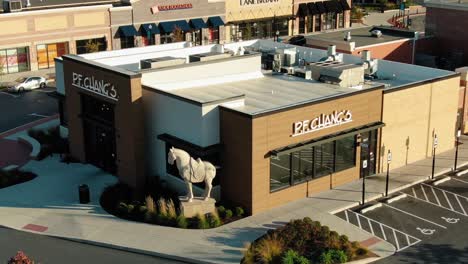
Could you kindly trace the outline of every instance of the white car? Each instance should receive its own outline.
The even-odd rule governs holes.
[[[27,90],[31,90],[39,88],[45,88],[47,84],[47,80],[43,77],[27,77],[21,82],[12,87],[8,88],[8,91],[13,92],[23,92]]]

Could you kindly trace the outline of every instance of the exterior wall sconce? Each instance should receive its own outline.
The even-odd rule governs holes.
[[[362,140],[361,134],[357,134],[356,137],[356,145],[358,148],[361,144]]]

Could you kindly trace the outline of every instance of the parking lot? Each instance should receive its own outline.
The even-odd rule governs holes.
[[[453,176],[448,180],[437,185],[430,181],[418,184],[394,194],[393,197],[399,196],[400,200],[392,201],[382,199],[376,202],[376,208],[366,212],[361,212],[362,207],[346,210],[338,213],[337,216],[373,235],[392,244],[397,253],[390,257],[379,261],[376,263],[468,263],[468,173],[463,176]]]

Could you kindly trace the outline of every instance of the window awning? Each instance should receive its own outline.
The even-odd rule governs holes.
[[[315,3],[317,8],[317,9],[319,12],[319,14],[323,14],[328,12],[327,11],[323,3],[324,2],[317,2]]]
[[[336,7],[336,6],[333,1],[327,1],[323,2],[328,13],[337,13],[338,11]]]
[[[347,1],[348,0],[340,0],[340,4],[341,4],[343,10],[351,10],[351,8]]]
[[[336,8],[338,13],[342,13],[343,11],[343,9],[341,5],[338,1],[333,0],[332,2],[335,7]]]
[[[318,145],[355,135],[380,128],[386,125],[382,122],[376,122],[370,124],[335,133],[315,139],[291,145],[273,150],[269,152],[270,155],[275,156],[287,154],[307,148]]]
[[[319,9],[318,11],[317,7],[315,3],[308,3],[307,6],[309,10],[309,14],[312,15],[316,15],[320,14]]]
[[[308,16],[309,15],[309,11],[306,3],[302,3],[301,5],[300,3],[297,11],[297,14],[295,15],[302,17]]]
[[[189,23],[192,28],[198,30],[205,28],[207,28],[207,24],[205,23],[203,19],[199,18],[195,18],[197,19],[190,19]]]
[[[132,25],[128,25],[124,26],[120,26],[118,30],[120,36],[128,37],[132,37],[137,35],[138,33],[134,26]]]
[[[160,31],[158,27],[155,23],[151,23],[147,24],[142,24],[140,30],[141,28],[142,33],[147,34],[154,34],[152,35],[160,34]]]
[[[225,25],[225,24],[221,17],[217,16],[213,17],[209,17],[208,20],[208,25],[211,27],[217,27]]]
[[[182,31],[186,32],[191,30],[191,28],[187,22],[188,21],[183,20],[179,20],[177,21],[173,21],[161,22],[160,21],[159,26],[162,32],[167,33],[171,33],[177,27],[179,27]]]

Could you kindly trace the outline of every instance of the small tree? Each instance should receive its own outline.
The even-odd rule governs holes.
[[[85,45],[86,53],[91,53],[98,52],[99,50],[99,43],[96,41],[90,39],[90,40],[87,41]]]
[[[171,35],[172,41],[173,42],[179,42],[184,41],[184,33],[180,27],[176,26],[175,25]]]

